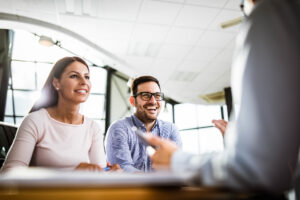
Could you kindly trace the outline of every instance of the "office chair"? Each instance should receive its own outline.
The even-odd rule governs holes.
[[[17,127],[13,125],[10,125],[6,123],[2,122],[0,122],[0,168],[1,168],[11,145],[13,142],[17,129]]]

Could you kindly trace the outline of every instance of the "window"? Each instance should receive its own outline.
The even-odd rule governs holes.
[[[165,102],[160,106],[162,106],[161,111],[158,117],[159,119],[170,122],[173,122],[173,108],[171,104],[169,103]]]
[[[220,106],[216,105],[205,105],[183,104],[176,104],[175,107],[175,123],[180,132],[181,138],[183,143],[183,147],[182,147],[184,151],[196,154],[221,151],[223,150],[223,138],[219,130],[214,127],[211,121],[214,119],[221,119],[221,111]]]
[[[31,108],[40,95],[40,91],[44,84],[55,62],[65,56],[75,56],[70,53],[56,46],[46,47],[43,46],[38,43],[39,38],[33,34],[25,31],[16,30],[14,36],[13,48],[12,49],[11,76],[9,82],[6,105],[5,116],[5,121],[9,123],[20,124]],[[105,99],[106,77],[107,75],[106,70],[101,67],[94,66],[90,66],[92,87],[90,97],[81,107],[81,113],[96,120],[100,125],[103,131],[104,130],[105,112]]]

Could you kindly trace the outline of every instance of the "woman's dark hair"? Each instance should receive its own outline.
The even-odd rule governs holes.
[[[41,91],[41,97],[35,103],[29,113],[36,111],[42,108],[52,107],[53,106],[57,105],[58,101],[58,93],[56,89],[54,87],[52,83],[54,78],[60,79],[62,74],[67,67],[72,63],[76,61],[81,63],[85,65],[89,71],[89,68],[86,62],[82,59],[78,57],[64,57],[56,62],[51,71]]]
[[[138,85],[146,82],[153,82],[157,83],[157,84],[159,87],[160,89],[160,86],[159,81],[155,78],[151,76],[140,76],[142,77],[138,77],[134,79],[131,85],[131,92],[134,97],[137,93],[137,89]]]

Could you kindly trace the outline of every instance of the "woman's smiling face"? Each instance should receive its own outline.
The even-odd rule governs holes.
[[[89,69],[83,64],[77,61],[76,61],[72,63],[67,67],[66,67],[61,76],[60,79],[54,78],[53,80],[53,84],[56,89],[58,92],[59,97],[59,101],[64,101],[72,103],[78,104],[82,103],[86,101],[89,95],[91,86]]]

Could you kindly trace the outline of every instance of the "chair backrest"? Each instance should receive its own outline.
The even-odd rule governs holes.
[[[8,124],[3,122],[0,122],[0,168],[1,168],[11,145],[12,144],[15,137],[16,132],[18,127],[13,125]]]

